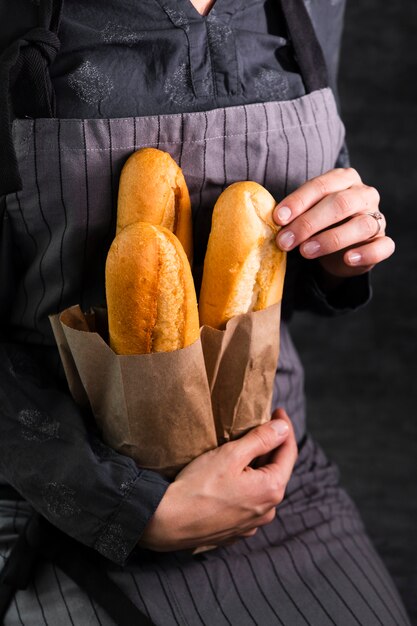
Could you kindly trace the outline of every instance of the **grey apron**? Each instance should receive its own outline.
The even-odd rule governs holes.
[[[23,191],[7,196],[7,214],[25,272],[16,290],[11,319],[12,340],[50,348],[55,347],[48,316],[78,302],[86,310],[90,305],[104,305],[104,261],[115,231],[116,193],[121,167],[133,150],[146,146],[153,146],[169,152],[181,166],[190,191],[194,219],[196,279],[201,267],[210,226],[212,206],[225,186],[239,180],[254,180],[264,184],[277,200],[310,178],[334,166],[343,141],[343,130],[330,89],[323,89],[294,101],[257,104],[198,113],[124,119],[61,120],[57,119],[17,120],[13,127]],[[301,367],[284,322],[282,326],[281,356],[277,376],[275,401],[286,407],[294,422],[299,440],[304,431],[304,418]],[[286,284],[294,280],[292,263],[290,259]]]
[[[79,302],[83,308],[104,303],[104,260],[115,230],[116,196],[120,171],[129,154],[142,146],[153,146],[169,152],[182,168],[190,191],[194,217],[196,278],[197,282],[210,226],[211,212],[216,198],[227,185],[240,180],[254,180],[264,185],[277,200],[309,179],[333,167],[343,143],[344,131],[331,90],[323,84],[320,62],[314,70],[316,43],[309,61],[298,36],[294,41],[309,94],[294,101],[259,103],[202,112],[120,119],[61,120],[57,119],[19,119],[14,124],[14,141],[23,190],[6,196],[6,224],[21,258],[22,278],[16,286],[12,310],[10,339],[32,345],[53,363],[57,356],[47,315]],[[187,553],[153,554],[138,550],[124,570],[107,562],[107,574],[154,624],[268,625],[329,624],[409,624],[391,581],[366,537],[354,505],[338,484],[338,471],[305,434],[303,371],[284,320],[281,326],[281,353],[275,382],[274,406],[284,406],[292,418],[300,448],[300,456],[276,520],[250,539],[195,557]],[[4,624],[114,624],[112,619],[51,562],[40,564],[29,588],[17,592]],[[3,503],[3,531],[14,537],[31,511],[28,504]],[[290,258],[285,291],[291,294],[297,269]],[[291,23],[296,13],[289,13],[288,26],[298,31]]]

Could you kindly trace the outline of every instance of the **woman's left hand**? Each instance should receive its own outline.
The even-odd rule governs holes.
[[[362,183],[360,176],[353,168],[341,168],[332,170],[308,181],[281,201],[274,210],[274,221],[282,227],[277,237],[277,244],[282,249],[288,251],[299,246],[301,255],[307,259],[317,259],[325,272],[336,278],[340,279],[365,273],[377,264],[393,254],[395,247],[394,241],[385,235],[386,222],[384,217],[379,211],[379,194],[377,190]]]

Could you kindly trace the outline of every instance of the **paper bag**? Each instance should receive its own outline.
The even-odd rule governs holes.
[[[107,326],[105,310],[97,310],[92,314],[85,316],[78,305],[50,318],[71,392],[76,401],[84,405],[88,402],[102,432],[103,440],[116,450],[131,457],[142,467],[154,470],[168,477],[172,477],[195,457],[215,447],[217,443],[201,340],[181,350],[141,355],[116,355],[104,340]],[[102,325],[101,334],[95,331]]]
[[[103,439],[113,448],[133,458],[139,465],[172,477],[191,460],[204,452],[235,438],[270,419],[273,384],[279,352],[280,303],[266,309],[237,316],[229,321],[223,332],[203,325],[200,332],[201,339],[185,349],[172,352],[122,356],[114,353],[107,344],[107,312],[101,308],[84,315],[78,305],[50,318],[71,393],[78,404],[90,407],[102,432]]]
[[[231,439],[237,438],[252,428],[268,421],[270,417],[274,378],[278,361],[279,349],[279,332],[281,305],[279,303],[266,309],[237,316],[230,320],[223,331],[204,326],[201,330],[201,335],[218,441],[219,445]]]

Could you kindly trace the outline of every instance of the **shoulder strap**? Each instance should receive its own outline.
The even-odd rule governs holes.
[[[281,0],[281,7],[284,14],[287,25],[288,32],[293,46],[307,92],[311,92],[328,86],[328,76],[326,64],[322,50],[309,15],[303,0]]]
[[[57,34],[63,0],[39,0],[36,14],[25,15],[26,19],[37,19],[35,23],[10,43],[0,56],[0,196],[22,189],[13,142],[11,125],[14,117],[52,117],[55,112],[55,98],[49,74],[49,66],[55,57],[60,45]],[[7,36],[1,39],[7,42]]]

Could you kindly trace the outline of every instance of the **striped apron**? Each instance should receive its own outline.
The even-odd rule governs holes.
[[[122,166],[130,154],[142,146],[153,146],[169,152],[182,168],[189,187],[193,209],[197,282],[204,255],[214,202],[225,186],[240,180],[254,180],[265,186],[277,200],[312,177],[334,167],[345,135],[331,90],[327,87],[322,56],[302,2],[297,10],[285,14],[308,94],[294,101],[260,103],[201,112],[122,119],[61,120],[57,119],[18,119],[14,124],[14,141],[23,190],[6,196],[6,215],[14,245],[21,255],[22,279],[16,286],[11,318],[11,340],[26,343],[43,355],[44,362],[55,368],[57,356],[47,316],[77,302],[84,308],[104,302],[104,261],[115,230],[117,184]],[[194,557],[188,551],[160,554],[137,550],[124,569],[104,559],[100,566],[129,600],[147,619],[143,622],[163,626],[232,625],[291,626],[364,625],[399,626],[410,624],[393,584],[368,539],[354,505],[338,483],[338,471],[305,432],[303,372],[284,318],[281,328],[281,353],[275,381],[273,406],[284,406],[293,420],[300,453],[284,499],[273,522],[259,530],[255,536]],[[111,611],[100,596],[77,586],[67,568],[52,558],[40,560],[26,588],[16,591],[4,620],[4,625],[71,625],[141,623],[139,613],[135,620]],[[5,560],[32,511],[28,503],[5,498],[0,503],[0,559]],[[284,299],[290,302],[297,275],[295,256],[290,254]]]

